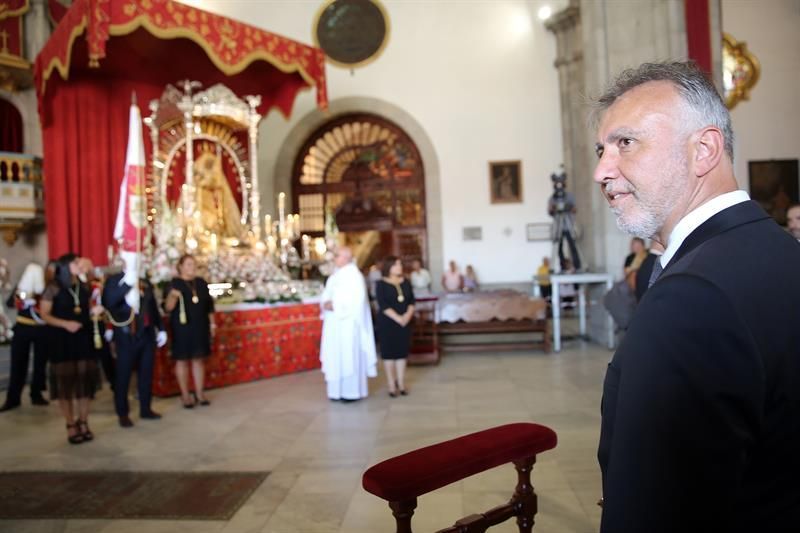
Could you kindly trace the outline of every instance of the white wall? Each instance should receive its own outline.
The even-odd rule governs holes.
[[[799,159],[800,155],[800,108],[798,104],[798,88],[800,84],[800,6],[800,0],[773,0],[758,2],[742,0],[722,0],[722,29],[739,41],[745,41],[750,52],[754,54],[761,64],[761,77],[751,92],[749,101],[740,102],[731,113],[736,140],[735,147],[735,170],[738,182],[745,189],[749,189],[748,160]]]
[[[383,3],[390,17],[390,42],[376,62],[351,72],[328,64],[328,87],[331,101],[360,95],[384,101],[401,108],[416,119],[433,143],[439,164],[441,198],[427,198],[429,202],[440,202],[442,217],[442,242],[429,245],[442,247],[442,263],[452,258],[462,264],[472,263],[482,281],[491,283],[529,280],[542,255],[549,255],[549,242],[527,243],[525,235],[525,223],[549,221],[545,206],[551,191],[549,176],[561,162],[560,117],[556,71],[553,66],[556,44],[535,15],[544,3],[563,5],[563,1],[553,2],[501,0],[469,1],[387,1]],[[293,1],[198,0],[186,2],[306,43],[312,43],[312,24],[321,1]],[[490,205],[487,161],[522,159],[524,201],[520,204]],[[315,94],[307,92],[300,95],[289,123],[273,111],[262,125],[262,144],[280,145],[293,126],[315,108]],[[276,148],[264,148],[260,159],[261,185],[265,192],[273,188]],[[463,242],[461,233],[464,226],[483,226],[482,242]],[[262,209],[270,213],[269,201],[265,198]],[[435,271],[443,265],[432,265]]]

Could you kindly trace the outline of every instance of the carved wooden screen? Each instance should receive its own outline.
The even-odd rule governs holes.
[[[380,241],[369,254],[369,262],[390,254],[399,256],[406,262],[415,257],[427,262],[424,171],[418,149],[409,136],[396,125],[381,117],[369,114],[348,114],[329,121],[310,136],[295,162],[292,180],[293,204],[301,216],[301,231],[312,236],[323,236],[326,208],[333,212],[340,231],[352,235],[376,232],[380,233]]]

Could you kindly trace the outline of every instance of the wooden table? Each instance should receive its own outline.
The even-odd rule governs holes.
[[[533,340],[509,340],[490,342],[476,342],[449,346],[448,349],[476,351],[494,350],[539,349],[549,352],[550,344],[545,300],[509,290],[467,293],[451,293],[440,296],[436,305],[435,321],[439,339],[443,335],[533,333],[540,337]]]

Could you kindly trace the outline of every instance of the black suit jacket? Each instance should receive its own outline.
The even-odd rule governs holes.
[[[119,273],[111,276],[105,281],[102,297],[102,304],[111,315],[115,322],[120,323],[127,322],[130,317],[131,309],[125,300],[125,296],[132,287],[121,282],[125,273]],[[151,326],[157,330],[164,329],[152,285],[147,280],[141,280],[143,288],[140,304],[140,311],[136,316],[137,326],[136,330],[143,333],[145,329],[143,322],[145,312],[148,316]],[[121,328],[114,327],[115,335],[122,333],[131,333],[130,327]]]
[[[655,284],[647,291],[639,305],[625,337],[609,365],[604,385],[599,459],[603,475],[604,504],[601,531],[609,533],[764,532],[800,531],[800,245],[780,228],[756,203],[750,201],[730,207],[712,217],[689,235]]]
[[[661,256],[649,252],[646,257],[642,262],[635,276],[636,283],[635,290],[636,302],[642,301],[641,300],[648,288],[649,280],[653,270],[656,260],[659,260]]]

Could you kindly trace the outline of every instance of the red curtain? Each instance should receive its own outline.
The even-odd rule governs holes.
[[[22,118],[17,108],[9,101],[0,98],[0,151],[22,153],[24,139]]]
[[[97,264],[107,264],[107,247],[111,242],[119,194],[119,185],[123,177],[128,132],[128,111],[131,95],[134,90],[140,103],[160,96],[162,88],[150,86],[141,82],[104,79],[100,76],[83,75],[64,82],[54,79],[50,82],[59,85],[47,95],[50,100],[48,121],[43,124],[43,138],[47,151],[43,162],[44,168],[49,249],[51,258],[70,251],[89,257]],[[146,152],[151,149],[145,135]]]
[[[694,60],[703,71],[710,74],[712,70],[712,55],[709,4],[709,0],[685,0],[685,16],[687,36],[688,52],[689,59]]]
[[[262,94],[262,107],[291,107],[295,94],[305,83],[299,75],[288,77],[265,62],[255,62],[235,77],[228,77],[209,63],[202,49],[191,41],[183,39],[159,41],[140,29],[132,34],[108,42],[109,55],[98,69],[73,66],[68,81],[55,74],[48,79],[46,92],[39,99],[44,145],[45,202],[50,256],[57,257],[67,252],[73,252],[90,258],[97,264],[107,264],[107,246],[113,242],[112,236],[124,163],[128,133],[128,117],[132,92],[136,92],[142,115],[149,115],[148,102],[160,97],[166,85],[182,79],[202,79],[206,88],[221,81],[238,94]],[[86,64],[87,50],[85,39],[79,38],[72,47],[74,65]],[[145,129],[145,154],[149,161],[150,154],[149,135]],[[166,69],[170,57],[180,57],[181,61]]]

